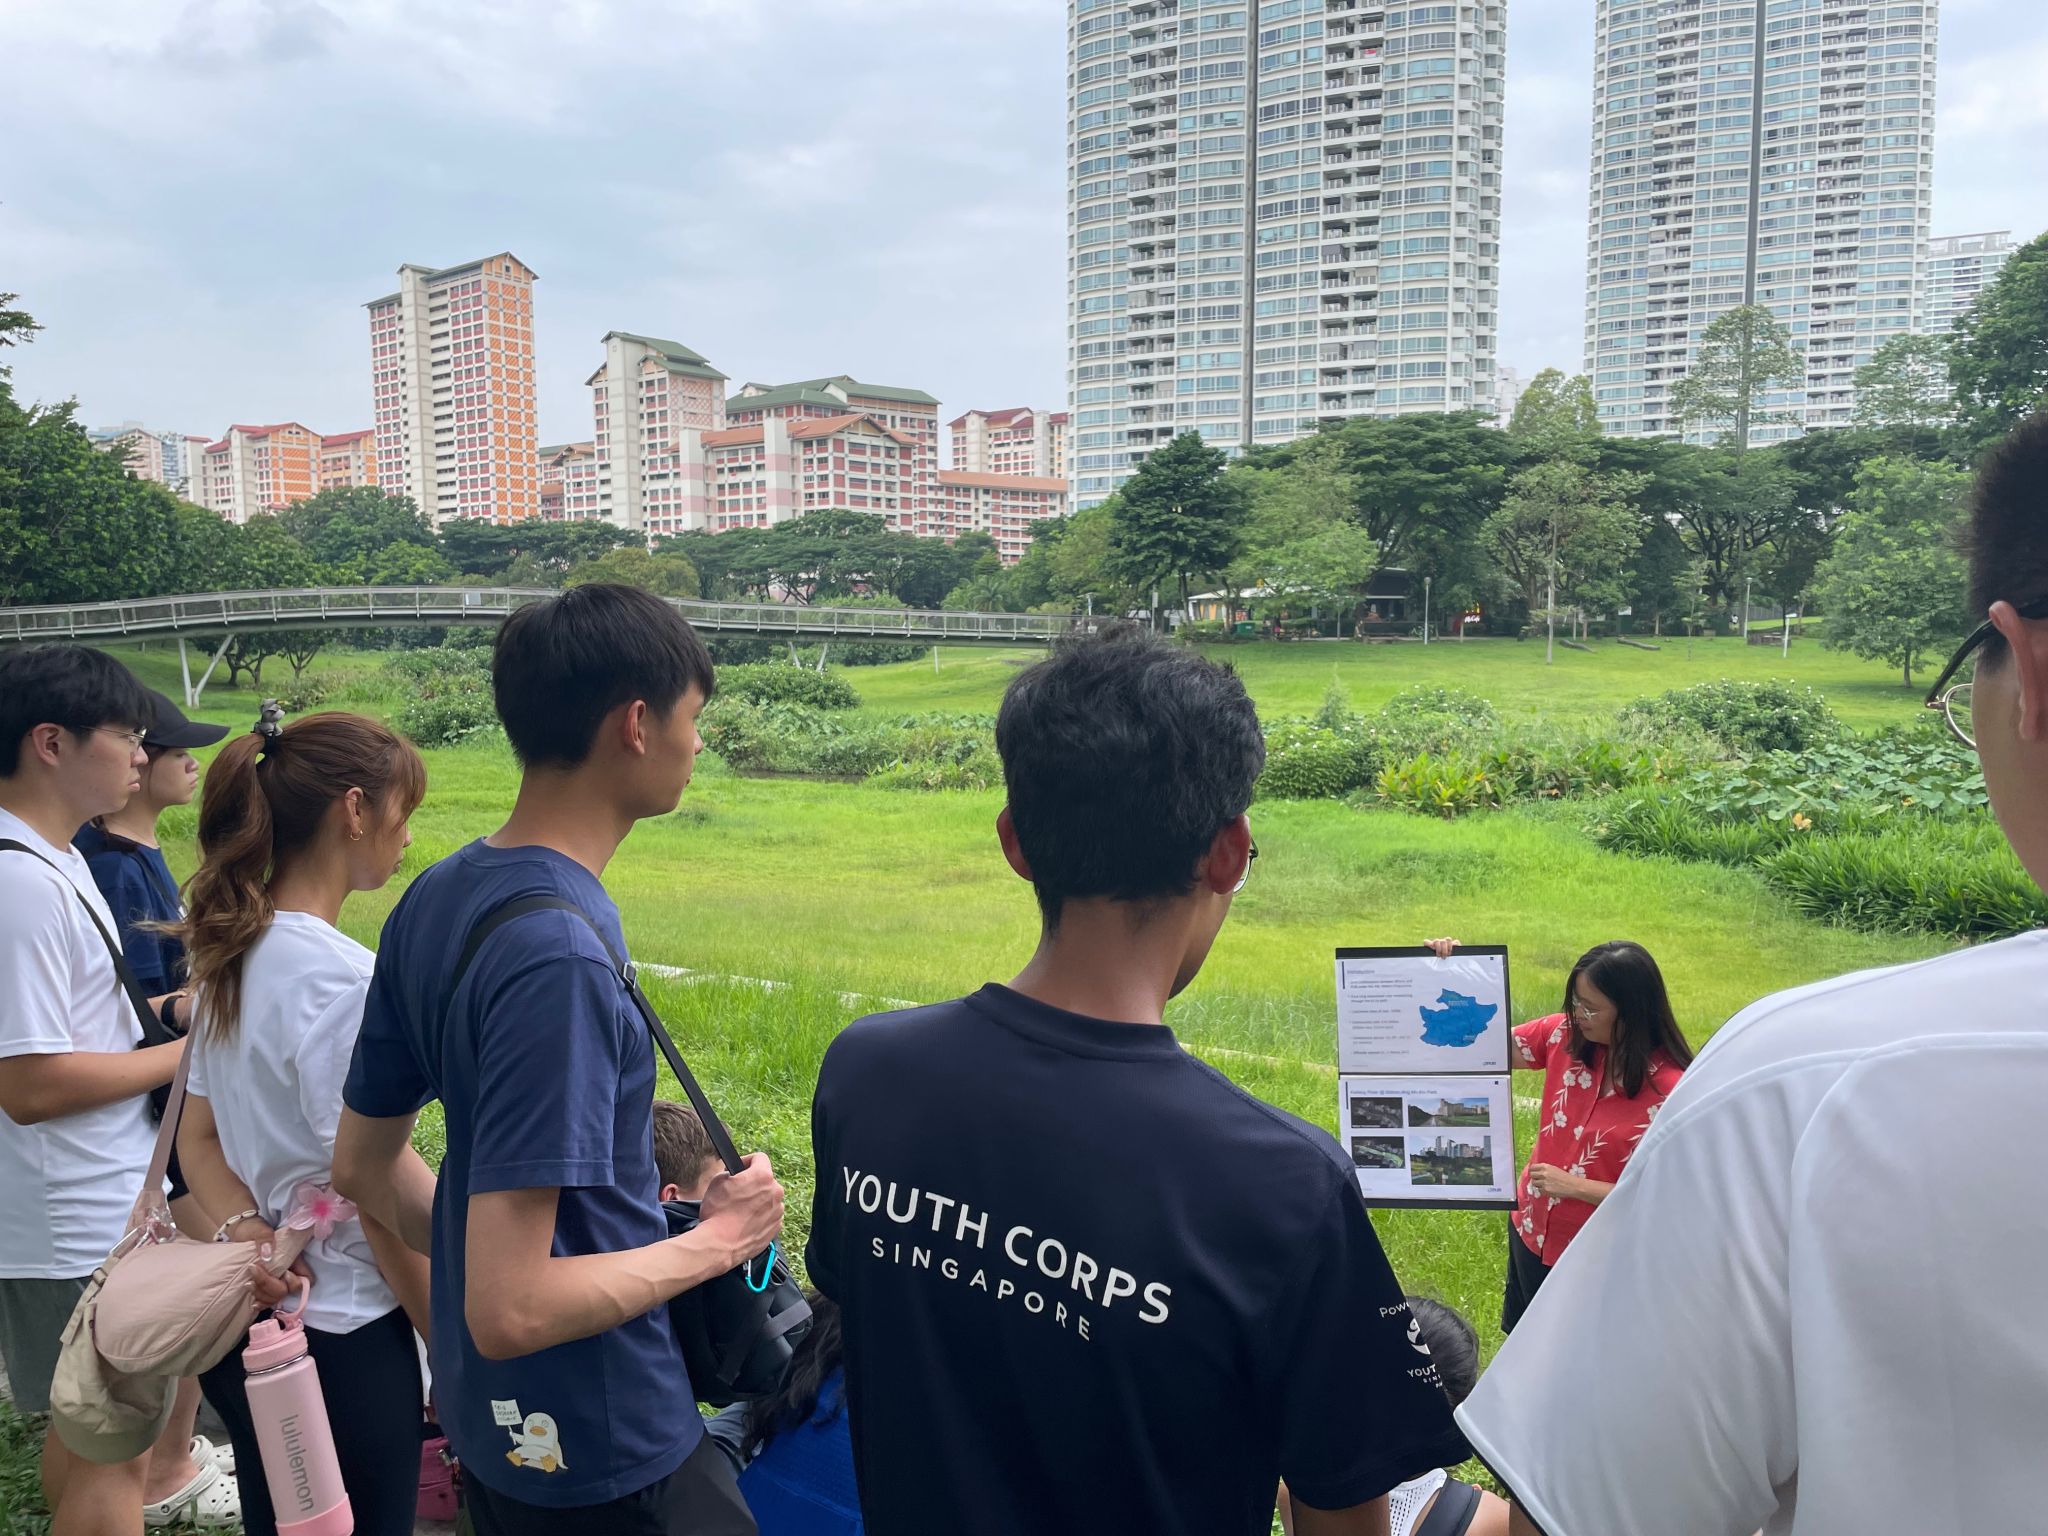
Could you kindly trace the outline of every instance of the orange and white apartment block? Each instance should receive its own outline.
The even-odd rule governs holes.
[[[724,429],[726,376],[695,351],[674,341],[615,330],[604,337],[605,361],[586,381],[592,391],[597,502],[594,514],[625,528],[651,533],[679,531],[686,507],[703,503],[706,487],[702,455],[685,451],[686,436]],[[564,508],[566,517],[580,516],[571,506]]]
[[[863,500],[822,503],[883,513],[892,529],[928,536],[944,536],[946,507],[938,485],[939,457],[938,399],[920,390],[861,383],[843,374],[778,386],[748,383],[725,401],[728,424],[752,426],[776,418],[791,422],[852,416],[865,417],[909,444],[908,482],[886,491],[871,486]]]
[[[265,425],[234,425],[218,440],[193,451],[187,498],[235,523],[245,523],[254,516],[276,512],[320,490],[322,436],[298,422]]]
[[[950,470],[939,473],[939,482],[948,506],[947,539],[975,531],[993,537],[1003,564],[1015,564],[1029,548],[1038,522],[1067,515],[1068,485],[1063,478]]]
[[[319,489],[377,485],[375,429],[362,429],[352,432],[325,435],[321,440],[320,455]]]
[[[410,263],[399,268],[400,290],[369,303],[377,483],[389,494],[409,496],[437,525],[455,519],[485,519],[502,523],[539,515],[540,495],[533,309],[534,272],[509,253],[503,252],[453,267],[432,269]]]
[[[586,441],[542,447],[539,451],[541,516],[547,520],[592,520],[600,517],[597,465],[594,443]]]
[[[1046,412],[1028,406],[992,411],[972,410],[949,423],[951,442],[951,469],[971,473],[1065,479],[1066,475],[1066,450],[1069,414]]]

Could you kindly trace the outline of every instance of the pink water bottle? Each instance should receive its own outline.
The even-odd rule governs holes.
[[[342,1481],[315,1361],[308,1355],[302,1320],[305,1283],[301,1280],[300,1307],[290,1312],[280,1310],[252,1325],[242,1358],[247,1372],[247,1400],[280,1536],[350,1536],[354,1529],[352,1512]]]

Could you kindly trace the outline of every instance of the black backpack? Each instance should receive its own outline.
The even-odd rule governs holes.
[[[677,1294],[668,1305],[695,1397],[716,1407],[767,1396],[782,1386],[794,1348],[810,1330],[811,1310],[775,1243],[736,1269]],[[736,1146],[638,984],[635,966],[618,954],[585,912],[564,897],[536,894],[513,899],[489,912],[470,932],[444,994],[444,1012],[484,941],[500,927],[534,912],[554,909],[574,914],[597,935],[658,1049],[670,1065],[728,1173],[739,1173],[742,1164]],[[699,1218],[694,1202],[667,1202],[664,1207],[671,1236],[693,1229]]]

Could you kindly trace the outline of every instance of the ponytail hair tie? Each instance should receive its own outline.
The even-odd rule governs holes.
[[[262,701],[258,719],[251,732],[262,739],[262,745],[258,748],[256,756],[258,761],[263,760],[269,747],[281,736],[284,711],[276,698]]]

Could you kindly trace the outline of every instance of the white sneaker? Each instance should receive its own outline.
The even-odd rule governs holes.
[[[203,1466],[209,1462],[222,1473],[233,1478],[237,1472],[236,1455],[231,1444],[217,1445],[204,1435],[195,1435],[191,1445],[190,1454],[195,1465]]]
[[[241,1524],[241,1508],[238,1486],[234,1478],[224,1475],[209,1460],[201,1464],[193,1480],[184,1487],[163,1500],[144,1505],[144,1527],[148,1530],[171,1529],[217,1530],[238,1528]]]

